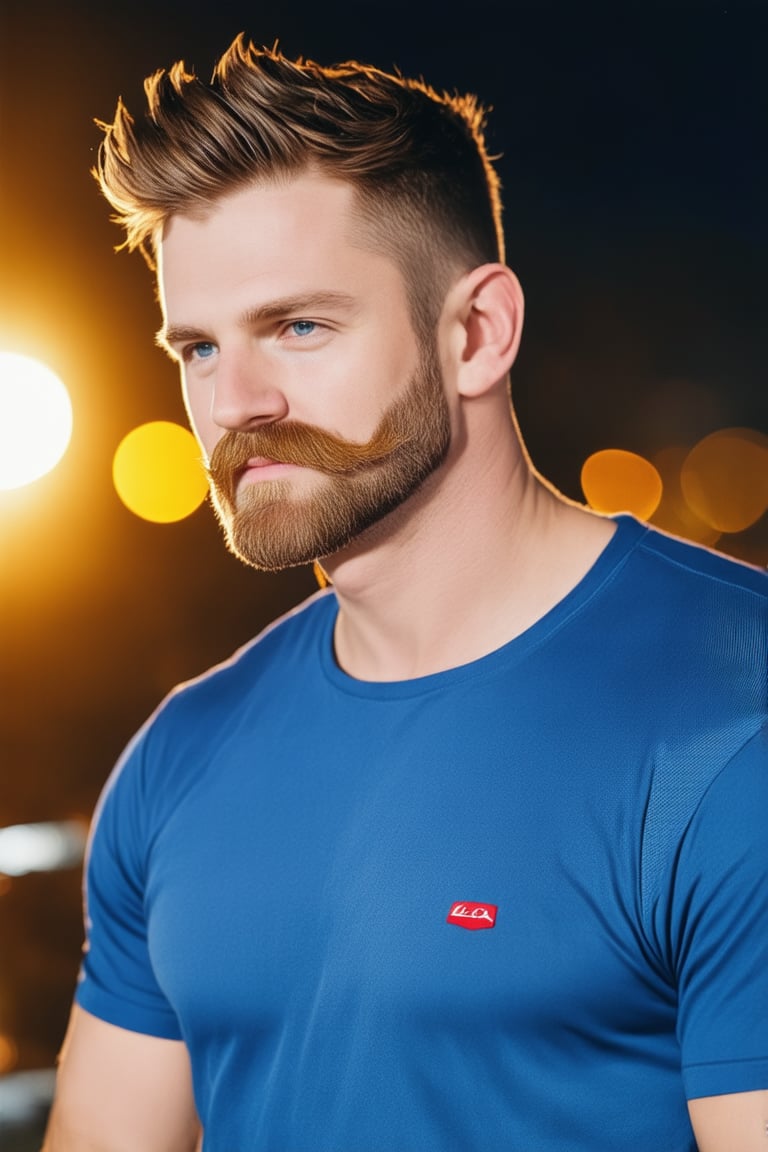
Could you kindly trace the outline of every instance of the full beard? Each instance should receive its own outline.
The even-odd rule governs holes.
[[[444,461],[450,442],[450,420],[435,346],[424,346],[417,369],[403,394],[385,413],[371,439],[365,445],[347,441],[313,426],[291,421],[266,424],[251,431],[226,433],[214,448],[208,467],[212,501],[231,551],[248,565],[267,572],[305,564],[338,552],[405,502]],[[322,475],[315,490],[303,497],[292,496],[290,480],[252,482],[238,488],[238,482],[248,460],[259,457],[314,469]]]

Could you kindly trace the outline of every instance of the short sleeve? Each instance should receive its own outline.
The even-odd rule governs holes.
[[[764,728],[738,752],[708,788],[685,834],[678,857],[671,910],[678,992],[678,1034],[681,1048],[683,1078],[687,1098],[768,1089],[768,729]]]
[[[105,787],[94,816],[86,862],[85,886],[86,944],[75,1001],[88,1012],[108,1022],[130,1030],[169,1039],[182,1039],[178,1020],[156,980],[149,953],[145,909],[145,882],[149,836],[143,759],[146,753],[146,731],[142,731],[129,747]]]

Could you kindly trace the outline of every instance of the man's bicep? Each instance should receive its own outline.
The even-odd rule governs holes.
[[[689,1100],[689,1111],[699,1152],[734,1152],[735,1148],[742,1152],[764,1152],[768,1146],[768,1090],[706,1097]]]
[[[194,1105],[188,1053],[183,1043],[133,1032],[108,1024],[75,1005],[60,1059],[56,1093],[43,1152],[174,1152],[195,1152],[200,1127]]]

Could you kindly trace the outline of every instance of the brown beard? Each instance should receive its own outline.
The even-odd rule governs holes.
[[[450,423],[440,367],[434,346],[422,347],[419,365],[403,396],[390,405],[368,443],[354,443],[310,425],[292,421],[265,424],[248,432],[227,432],[215,446],[208,467],[213,504],[231,550],[246,563],[266,572],[303,564],[337,552],[409,498],[444,460],[450,441]],[[313,494],[293,499],[289,479],[248,483],[238,493],[238,482],[249,460],[260,457],[310,468],[326,476]]]

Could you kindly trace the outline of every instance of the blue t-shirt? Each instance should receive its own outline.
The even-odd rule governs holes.
[[[695,1147],[685,1098],[768,1088],[768,579],[764,573],[654,532],[623,516],[609,545],[581,583],[530,630],[481,659],[445,672],[405,682],[366,683],[346,676],[333,661],[334,594],[326,591],[277,623],[227,663],[170,695],[129,747],[100,801],[87,869],[88,943],[77,999],[88,1012],[124,1028],[187,1042],[207,1152],[687,1152]]]

